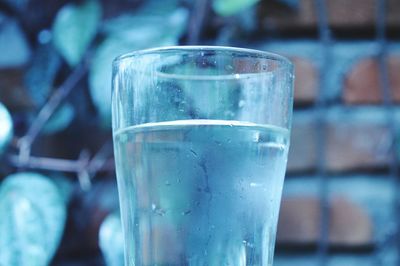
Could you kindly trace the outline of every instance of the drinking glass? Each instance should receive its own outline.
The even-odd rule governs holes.
[[[289,60],[281,56],[261,51],[240,48],[201,46],[180,46],[137,51],[117,57],[113,64],[113,82],[112,103],[113,135],[121,215],[125,241],[125,265],[207,265],[211,266],[234,265],[272,265],[277,223],[288,150],[293,101],[293,67]]]

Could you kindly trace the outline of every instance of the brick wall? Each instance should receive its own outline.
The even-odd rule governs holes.
[[[322,61],[322,47],[318,40],[309,40],[276,41],[254,45],[256,48],[284,54],[292,59],[296,67],[295,104],[288,168],[278,230],[276,265],[318,265],[317,248],[321,230],[321,220],[320,177],[317,173],[319,125],[317,121],[318,114],[314,106],[316,98],[322,93],[327,102],[327,107],[323,118],[325,126],[323,156],[328,186],[329,212],[328,239],[330,250],[327,265],[377,265],[377,259],[385,265],[394,265],[394,242],[389,240],[394,231],[396,220],[392,209],[396,191],[387,172],[394,152],[391,132],[388,123],[388,113],[382,103],[382,99],[377,58],[380,46],[372,40],[357,40],[335,41],[330,50],[331,59],[329,63],[325,81],[326,91],[321,92],[320,72]],[[387,63],[390,85],[395,102],[400,101],[400,42],[389,42]],[[393,115],[396,121],[400,121],[400,109],[395,106]]]
[[[291,1],[279,1],[281,2],[289,2],[293,3],[291,9],[284,5],[277,4],[278,1],[261,1],[260,7],[258,12],[260,19],[260,27],[265,30],[288,31],[294,31],[315,29],[317,26],[317,19],[314,0],[305,0]],[[328,20],[331,28],[337,32],[346,32],[352,34],[349,30],[367,31],[372,29],[375,24],[375,16],[377,9],[375,0],[326,0],[328,11]],[[387,0],[387,9],[386,24],[388,28],[398,30],[400,25],[400,6],[397,0]]]
[[[329,251],[326,264],[331,266],[354,265],[397,265],[398,253],[396,249],[397,241],[395,237],[397,219],[394,207],[397,191],[389,172],[394,153],[398,153],[400,147],[393,147],[393,139],[388,112],[383,103],[378,57],[381,46],[374,40],[377,8],[375,0],[359,0],[353,1],[327,0],[328,22],[335,39],[329,51],[330,56],[325,76],[326,80],[319,80],[325,47],[318,41],[315,0],[299,0],[291,10],[269,1],[263,1],[259,10],[260,26],[265,35],[283,34],[286,38],[281,41],[261,42],[254,47],[283,54],[291,58],[296,67],[295,100],[291,145],[278,230],[275,266],[298,265],[321,265],[318,249],[321,231],[321,179],[325,178],[328,188],[328,239]],[[391,96],[397,105],[400,100],[400,42],[395,38],[400,38],[400,1],[387,0],[386,28],[388,33],[387,68]],[[325,129],[321,135],[315,103],[319,96],[326,100],[326,110],[323,118]],[[318,156],[323,156],[325,176],[318,175]],[[392,114],[395,121],[400,121],[400,109],[396,105]],[[323,143],[322,155],[318,150],[319,143]],[[317,141],[322,134],[323,141]]]

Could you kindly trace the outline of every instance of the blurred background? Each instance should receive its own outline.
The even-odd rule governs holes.
[[[400,203],[398,158],[400,154],[398,126],[400,111],[396,104],[400,101],[400,0],[98,0],[0,0],[0,265],[122,265],[122,237],[118,213],[118,198],[115,179],[110,126],[110,89],[111,63],[113,58],[128,51],[159,46],[198,44],[239,46],[275,52],[289,57],[296,66],[295,101],[291,148],[279,223],[275,266],[298,265],[400,265]]]

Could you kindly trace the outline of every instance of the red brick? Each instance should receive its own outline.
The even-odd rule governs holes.
[[[346,0],[330,0],[326,2],[329,14],[329,21],[332,26],[341,27],[354,27],[358,26],[360,27],[365,26],[369,26],[374,25],[376,10],[375,12],[376,0],[354,0],[350,1]]]
[[[353,27],[374,27],[376,22],[377,4],[377,0],[354,0],[350,1],[346,0],[328,0],[327,4],[329,15],[329,21],[331,26],[340,28]],[[387,20],[388,26],[400,26],[400,18],[398,14],[400,10],[400,2],[396,0],[387,0]]]
[[[305,58],[299,57],[290,57],[291,61],[295,64],[295,80],[294,95],[295,103],[303,104],[312,102],[316,99],[318,84],[318,72],[316,67],[311,60]]]
[[[331,203],[331,216],[329,230],[329,241],[331,245],[350,246],[359,246],[372,244],[373,235],[372,233],[373,229],[372,221],[368,215],[361,207],[342,197],[335,197]]]
[[[311,244],[316,242],[318,238],[320,229],[320,203],[317,198],[309,197],[294,197],[292,198],[287,198],[282,200],[277,235],[277,242],[283,244]]]
[[[268,29],[275,29],[282,30],[315,27],[316,23],[316,17],[314,9],[314,4],[312,0],[303,0],[299,2],[299,6],[298,10],[294,11],[289,11],[288,9],[279,7],[272,1],[261,1],[259,12],[261,28]]]
[[[388,164],[390,159],[390,154],[388,150],[387,144],[390,139],[390,133],[387,127],[381,124],[354,122],[349,121],[341,123],[340,121],[336,121],[336,123],[331,123],[327,125],[326,148],[326,163],[329,170],[337,172],[339,171],[362,170],[385,168]]]
[[[259,12],[261,23],[261,27],[267,29],[289,30],[302,29],[315,29],[317,24],[317,20],[314,0],[300,0],[298,9],[292,10],[285,8],[271,1],[261,1]],[[327,3],[329,25],[335,29],[345,30],[357,28],[368,28],[372,29],[375,25],[376,4],[376,0],[328,0]],[[400,9],[400,2],[397,0],[388,0],[387,26],[392,27],[400,27],[400,16],[398,16]]]
[[[345,80],[343,96],[344,102],[351,104],[382,103],[382,93],[380,79],[379,66],[377,60],[370,58],[360,60],[350,71]],[[389,84],[395,101],[400,102],[400,56],[391,56],[388,58]]]
[[[282,202],[277,235],[277,240],[278,244],[304,245],[318,243],[321,231],[321,204],[319,198],[309,197],[292,197],[290,198],[284,198]],[[341,197],[334,197],[329,204],[329,244],[333,246],[349,247],[353,247],[369,245],[373,244],[373,225],[370,216],[360,206],[345,198]]]
[[[354,111],[347,111],[340,109],[334,109],[329,111],[326,115],[326,126],[324,142],[324,151],[325,165],[328,171],[333,172],[341,172],[357,170],[367,170],[382,169],[387,168],[392,155],[390,152],[391,136],[390,131],[385,123],[385,115],[382,110],[363,108],[362,110]],[[289,152],[288,169],[289,173],[307,172],[316,168],[317,156],[317,134],[318,130],[314,113],[310,112],[304,112],[295,116],[292,131],[291,144]]]
[[[315,167],[317,157],[316,148],[316,140],[317,134],[314,122],[310,119],[307,121],[295,121],[293,125],[291,136],[291,144],[289,152],[288,165],[288,172],[302,172],[314,169]]]

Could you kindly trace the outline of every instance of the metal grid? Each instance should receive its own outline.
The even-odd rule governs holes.
[[[399,184],[398,153],[396,152],[397,144],[397,131],[398,133],[394,111],[394,104],[392,91],[390,87],[387,57],[386,21],[387,11],[387,0],[376,0],[376,41],[379,46],[379,51],[377,57],[379,68],[379,80],[383,102],[386,113],[387,125],[390,130],[390,134],[392,143],[391,148],[391,158],[389,172],[389,176],[394,190],[393,213],[393,217],[399,217],[400,211],[400,195],[398,192]],[[394,245],[396,252],[396,257],[393,265],[400,265],[400,260],[399,256],[400,252],[400,243],[399,241],[400,225],[395,218],[393,231],[393,235],[380,246],[377,249],[377,254],[380,254],[382,249],[387,249]],[[383,265],[384,263],[377,255],[379,265]]]
[[[319,38],[321,46],[322,58],[320,69],[320,89],[316,100],[315,107],[317,111],[317,151],[317,174],[319,178],[321,210],[320,212],[321,228],[320,237],[318,245],[318,258],[321,265],[325,265],[329,246],[328,240],[329,236],[329,215],[328,182],[326,173],[325,156],[324,150],[326,145],[325,146],[326,125],[325,121],[326,105],[325,92],[327,87],[326,80],[326,76],[328,72],[329,64],[331,60],[330,51],[332,41],[331,32],[329,27],[327,7],[325,0],[315,0],[315,8],[317,12],[317,17]]]
[[[321,204],[321,228],[317,251],[319,265],[323,266],[328,264],[329,246],[329,176],[326,171],[325,156],[324,150],[325,146],[326,126],[325,115],[328,107],[325,95],[328,87],[326,83],[326,76],[332,61],[331,50],[334,39],[328,21],[327,0],[315,0],[314,3],[317,16],[319,43],[320,41],[322,56],[320,77],[320,88],[314,108],[317,112],[317,155],[318,157],[316,174],[319,178],[319,196]],[[391,207],[393,210],[393,217],[399,217],[400,213],[400,193],[398,193],[400,186],[398,160],[399,162],[398,153],[396,152],[398,131],[394,111],[394,105],[392,92],[390,86],[387,59],[388,48],[386,34],[387,0],[376,0],[376,23],[375,25],[376,35],[375,39],[378,46],[378,50],[377,59],[379,67],[379,81],[383,103],[386,114],[386,124],[390,131],[391,141],[392,145],[390,151],[391,157],[388,175],[394,191],[394,200]],[[386,261],[382,258],[383,251],[394,247],[396,256],[393,261],[393,265],[400,265],[400,260],[399,256],[400,252],[400,222],[393,221],[393,233],[376,246],[374,256],[374,265],[388,266]]]

